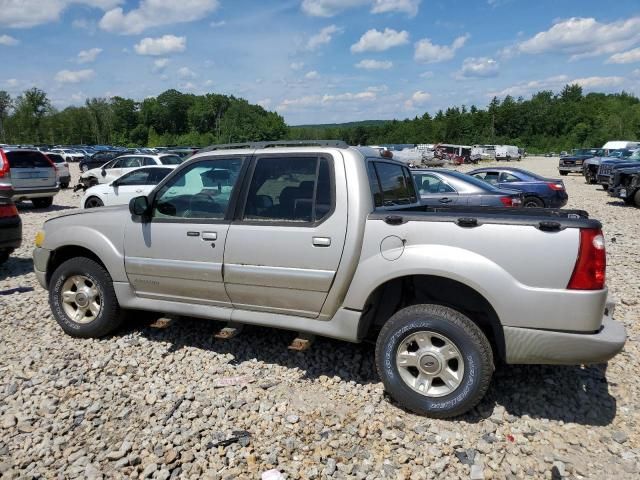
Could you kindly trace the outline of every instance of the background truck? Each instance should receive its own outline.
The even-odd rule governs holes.
[[[522,156],[520,151],[517,146],[507,145],[495,145],[495,157],[496,161],[504,160],[509,161],[514,160],[521,161]]]
[[[381,156],[377,149],[349,147],[341,142],[277,142],[206,148],[181,165],[147,196],[135,197],[127,206],[67,212],[45,223],[35,242],[34,265],[39,282],[48,290],[52,314],[65,332],[78,337],[101,337],[114,331],[122,324],[124,309],[145,310],[227,321],[231,325],[256,324],[355,342],[375,341],[375,364],[386,389],[403,407],[435,417],[451,417],[470,410],[486,393],[497,358],[509,363],[579,364],[606,361],[622,349],[626,338],[624,327],[612,319],[613,305],[608,302],[605,281],[605,249],[600,222],[586,218],[584,212],[552,209],[430,208],[420,204],[411,172],[403,163]]]

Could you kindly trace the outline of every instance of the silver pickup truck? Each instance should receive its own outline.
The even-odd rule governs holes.
[[[373,149],[349,147],[340,142],[286,143],[282,142],[206,148],[176,169],[149,196],[133,198],[129,205],[70,212],[46,222],[36,239],[34,255],[35,272],[42,286],[48,289],[52,314],[65,332],[78,337],[101,337],[120,327],[125,309],[144,310],[280,328],[355,342],[374,340],[377,369],[387,391],[402,405],[414,411],[435,417],[451,417],[471,409],[486,394],[497,359],[510,363],[582,364],[607,361],[622,349],[626,338],[624,326],[612,320],[613,304],[608,302],[605,281],[605,248],[600,223],[577,211],[542,209],[496,209],[473,207],[430,208],[420,204],[409,168]]]

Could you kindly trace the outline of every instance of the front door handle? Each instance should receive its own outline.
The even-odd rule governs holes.
[[[441,203],[450,203],[453,201],[449,198],[445,197],[446,198],[442,198],[438,201]]]
[[[331,244],[331,238],[329,237],[313,237],[313,245],[319,247],[329,247]]]
[[[202,232],[202,240],[207,241],[213,241],[217,240],[217,233],[215,232]]]

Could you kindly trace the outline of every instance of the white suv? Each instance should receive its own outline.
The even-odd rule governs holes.
[[[182,160],[178,155],[168,154],[153,155],[143,154],[131,154],[117,157],[100,167],[89,170],[81,175],[80,180],[81,184],[86,188],[99,184],[106,184],[111,182],[134,169],[145,166],[164,165],[171,165],[175,166],[180,164]]]

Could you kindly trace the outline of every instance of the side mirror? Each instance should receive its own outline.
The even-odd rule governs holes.
[[[101,174],[104,178],[105,177],[107,173],[106,171],[107,170],[103,168],[101,172]]]
[[[139,196],[132,199],[129,203],[129,209],[131,214],[137,216],[143,217],[147,217],[149,213],[150,207],[148,198],[145,196]]]

